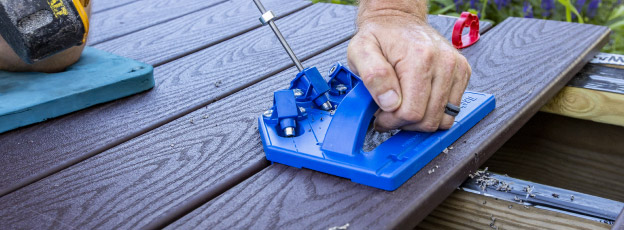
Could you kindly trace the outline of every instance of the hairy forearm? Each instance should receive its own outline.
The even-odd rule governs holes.
[[[427,0],[359,0],[358,25],[370,19],[388,17],[409,17],[424,22],[427,20]]]

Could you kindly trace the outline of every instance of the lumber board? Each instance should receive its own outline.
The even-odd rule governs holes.
[[[452,150],[435,158],[430,164],[395,191],[389,192],[353,183],[347,180],[321,173],[274,164],[251,177],[169,226],[169,228],[221,228],[225,227],[267,229],[288,228],[310,228],[319,229],[348,224],[355,229],[389,229],[414,227],[439,204],[472,172],[487,159],[569,80],[606,41],[610,31],[605,27],[533,19],[509,18],[483,35],[478,43],[462,51],[472,65],[473,73],[468,89],[494,94],[497,100],[497,108],[489,115],[455,143]],[[428,174],[426,170],[439,166],[434,173]],[[558,56],[557,62],[549,61]]]
[[[173,120],[257,81],[291,66],[290,60],[271,31],[266,28],[259,28],[252,31],[158,67],[154,69],[155,88],[150,91],[108,103],[97,105],[91,108],[47,121],[39,124],[0,134],[0,164],[4,169],[0,176],[0,196],[51,174]],[[356,11],[350,6],[332,6],[328,4],[317,4],[276,22],[280,27],[284,34],[293,44],[293,48],[300,57],[306,57],[322,51],[349,38],[354,33],[353,19]],[[310,40],[310,36],[318,36],[318,39]],[[333,26],[337,31],[330,30]]]
[[[539,111],[556,114],[608,124],[624,126],[624,98],[624,94],[613,93],[588,89],[572,87],[566,86]]]
[[[254,3],[249,0],[236,0],[226,2],[209,8],[186,15],[178,19],[155,25],[147,30],[143,30],[109,41],[95,45],[96,48],[141,61],[157,66],[161,64],[213,45],[261,26],[258,20],[260,13]],[[263,2],[266,8],[272,10],[279,17],[288,15],[312,4],[308,1],[282,1],[272,0]]]
[[[109,10],[137,1],[142,1],[140,0],[113,0],[115,1],[107,0],[91,0],[92,6],[92,11],[93,13],[97,13],[103,11]]]
[[[112,10],[95,13],[90,16],[90,28],[87,43],[89,45],[93,45],[138,31],[182,16],[191,13],[214,6],[221,3],[225,2],[225,0],[159,0],[157,1],[136,1],[116,8]]]
[[[455,190],[452,194],[418,225],[415,229],[608,229],[612,226],[608,224],[562,213],[534,207],[525,206],[512,202],[459,190]]]
[[[540,111],[556,114],[610,124],[624,126],[624,110],[621,106],[624,101],[624,66],[606,65],[588,64],[569,82],[567,86],[563,89],[546,105]]]
[[[624,141],[624,127],[593,122],[545,113],[538,113],[493,155],[482,167],[488,167],[490,171],[509,175],[513,177],[589,194],[618,201],[624,201],[624,171]]]
[[[182,209],[194,203],[198,206],[258,171],[267,166],[262,150],[256,127],[257,116],[272,104],[272,98],[266,96],[266,92],[286,87],[296,73],[293,67],[276,76],[208,105],[185,116],[46,178],[0,199],[0,221],[10,226],[28,228],[50,227],[51,221],[40,216],[22,215],[34,209],[56,221],[75,226],[92,226],[139,227],[164,219],[170,219],[171,211]],[[336,24],[337,19],[353,22],[356,12],[354,7],[330,5],[313,5],[305,14],[318,18],[319,22],[311,24],[316,36],[340,40],[338,32],[326,28],[341,29],[352,33],[355,28],[350,23]],[[346,45],[343,38],[343,44],[305,63],[315,63],[324,73],[337,60],[345,55]],[[309,39],[310,35],[304,31],[312,28],[302,27],[300,23],[313,21],[308,18],[290,22],[291,28],[283,26],[282,30],[288,38],[289,31],[300,28],[298,36]],[[432,17],[431,21],[438,29],[452,27],[453,20]],[[296,53],[305,55],[297,39],[289,39]],[[122,224],[114,217],[118,215],[131,216]],[[261,48],[263,54],[282,51],[277,46],[278,51]],[[254,61],[263,59],[257,56],[250,56]],[[327,30],[332,36],[315,30]],[[271,33],[267,28],[262,28],[264,32]],[[207,51],[200,58],[212,53]],[[231,63],[240,64],[241,59]],[[253,39],[261,35],[253,34]],[[91,196],[95,191],[98,196]],[[340,36],[348,37],[348,33]],[[288,62],[283,59],[279,63]]]
[[[269,28],[261,28],[157,68],[156,73],[160,88],[136,98],[121,101],[106,107],[106,111],[140,118],[121,125],[120,129],[154,119],[144,114],[157,114],[152,111],[142,112],[137,116],[133,111],[156,109],[161,112],[180,109],[191,104],[200,104],[199,108],[191,108],[194,112],[77,164],[0,198],[0,223],[11,228],[59,228],[63,226],[86,228],[105,228],[116,229],[141,228],[154,220],[169,219],[167,211],[183,204],[191,197],[207,190],[218,194],[266,166],[261,150],[257,133],[253,128],[260,104],[251,99],[263,99],[269,104],[272,100],[260,94],[251,95],[241,100],[237,97],[226,97],[227,93],[242,89],[255,82],[293,66]],[[333,46],[335,42],[344,43],[355,31],[353,24],[357,11],[355,7],[326,4],[317,4],[276,22],[300,58],[306,59]],[[282,80],[268,85],[274,88],[287,86],[287,81]],[[291,71],[283,78],[292,78],[296,73]],[[217,103],[205,105],[205,101]],[[183,97],[192,93],[193,97]],[[266,109],[267,103],[260,110]]]

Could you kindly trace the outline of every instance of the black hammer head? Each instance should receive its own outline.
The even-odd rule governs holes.
[[[88,29],[88,22],[83,20],[81,14],[86,17],[82,6],[76,6],[72,0],[0,0],[0,34],[7,42],[23,61],[30,64],[74,46],[82,44]]]

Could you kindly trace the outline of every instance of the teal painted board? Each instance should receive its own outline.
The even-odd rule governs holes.
[[[147,64],[105,52],[88,46],[79,61],[63,72],[49,74],[36,72],[21,73],[0,71],[0,133],[20,127],[39,122],[89,107],[101,103],[106,102],[148,90],[154,86],[153,67]]]

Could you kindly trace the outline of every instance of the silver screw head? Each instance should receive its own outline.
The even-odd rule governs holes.
[[[301,89],[297,88],[293,89],[293,90],[295,97],[299,97],[303,95],[303,91]]]
[[[323,103],[321,107],[323,108],[321,109],[328,111],[332,109],[332,105],[330,101],[325,101],[327,102]]]
[[[348,88],[343,84],[339,84],[335,86],[336,90],[342,94],[345,93]]]
[[[291,137],[295,135],[295,131],[294,127],[288,127],[284,129],[284,133],[286,135],[284,136]]]
[[[299,107],[299,111],[303,114],[306,113],[306,109],[303,107]]]
[[[269,118],[272,116],[273,110],[271,109],[268,110],[263,113],[263,115],[264,117]]]
[[[330,68],[329,75],[333,74],[337,67],[337,65],[334,65]]]

